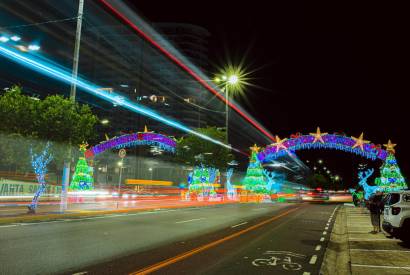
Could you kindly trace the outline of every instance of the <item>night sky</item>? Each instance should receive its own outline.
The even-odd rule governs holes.
[[[298,3],[291,1],[250,1],[246,4],[235,1],[168,1],[150,0],[133,2],[136,11],[150,21],[177,22],[197,24],[209,30],[212,35],[210,42],[210,63],[222,65],[228,58],[238,63],[244,58],[249,70],[254,70],[252,83],[262,88],[248,87],[247,92],[248,101],[237,99],[252,115],[274,134],[284,137],[297,132],[308,133],[320,126],[323,132],[341,132],[357,137],[363,130],[365,138],[376,144],[385,144],[389,138],[398,143],[396,156],[404,176],[410,175],[409,160],[410,145],[406,135],[409,115],[409,56],[408,28],[410,24],[406,7],[395,3],[374,4],[357,3],[353,5]],[[333,172],[343,176],[350,181],[356,171],[356,165],[364,160],[345,153],[316,151],[297,153],[303,160],[323,158]],[[373,164],[369,161],[377,170],[380,163]]]

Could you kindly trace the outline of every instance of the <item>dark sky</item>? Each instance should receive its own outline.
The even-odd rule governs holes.
[[[410,21],[405,5],[391,2],[377,5],[373,2],[350,5],[301,3],[293,1],[249,1],[245,4],[238,1],[181,1],[140,0],[132,2],[135,9],[150,21],[163,21],[193,23],[207,28],[212,34],[210,42],[210,59],[212,63],[223,64],[228,57],[238,63],[245,56],[245,64],[249,64],[249,70],[257,69],[251,82],[265,89],[247,88],[248,102],[238,100],[246,109],[274,134],[284,137],[296,132],[313,132],[318,125],[325,132],[344,132],[348,135],[358,136],[363,131],[366,138],[377,144],[386,143],[389,138],[398,143],[396,156],[405,175],[409,176],[410,146],[406,137],[409,115],[409,52],[410,46],[408,41]],[[336,173],[352,175],[351,157],[341,153],[315,153],[298,153],[302,159],[324,157]],[[362,161],[357,157],[353,163]]]

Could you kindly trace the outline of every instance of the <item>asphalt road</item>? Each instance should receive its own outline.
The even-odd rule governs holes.
[[[331,228],[328,228],[327,235],[322,234],[335,205],[285,204],[234,204],[209,207],[157,211],[87,218],[80,220],[72,220],[0,226],[0,274],[47,274],[85,272],[89,274],[127,274],[187,252],[199,247],[210,247],[171,264],[167,264],[156,271],[159,274],[260,274],[275,272],[296,273],[310,272],[317,273]],[[233,234],[239,235],[220,242]],[[315,264],[309,264],[315,254]],[[271,259],[265,261],[261,260],[254,262],[255,259]],[[265,224],[253,228],[265,220]]]

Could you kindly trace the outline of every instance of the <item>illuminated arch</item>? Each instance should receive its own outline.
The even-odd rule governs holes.
[[[276,143],[269,145],[262,151],[258,155],[258,159],[262,162],[266,162],[299,150],[314,149],[333,149],[352,153],[373,160],[379,159],[383,161],[386,159],[388,153],[379,146],[371,143],[363,139],[363,132],[358,138],[335,134],[321,133],[319,127],[316,133],[312,133],[308,135],[292,135],[291,138],[282,140],[276,136]]]
[[[176,141],[173,139],[164,135],[150,132],[140,132],[138,133],[128,134],[113,138],[103,142],[88,149],[85,153],[85,158],[90,158],[104,152],[109,149],[117,149],[136,146],[146,145],[150,145],[159,147],[159,148],[168,152],[175,153],[176,149]]]

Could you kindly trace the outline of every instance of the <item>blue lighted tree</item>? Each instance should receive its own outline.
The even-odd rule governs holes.
[[[37,180],[40,185],[35,194],[33,198],[32,202],[28,208],[30,213],[35,213],[38,203],[39,198],[46,188],[47,184],[45,180],[45,176],[47,173],[47,166],[53,158],[49,152],[50,143],[48,142],[45,147],[42,153],[38,155],[38,154],[33,153],[32,147],[30,150],[31,160],[31,164],[33,168],[36,175]]]

